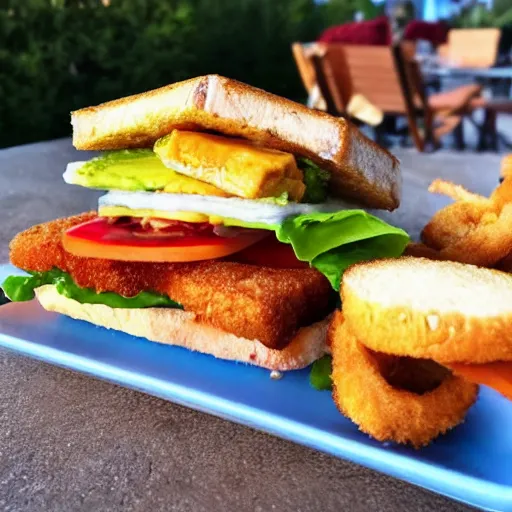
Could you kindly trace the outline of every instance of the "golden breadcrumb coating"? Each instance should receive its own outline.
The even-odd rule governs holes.
[[[380,441],[392,441],[413,446],[419,448],[428,444],[437,436],[446,432],[462,422],[468,410],[476,400],[478,392],[478,386],[443,371],[433,371],[428,362],[406,358],[397,358],[393,361],[390,357],[371,352],[354,337],[343,320],[342,314],[338,312],[330,328],[329,335],[333,359],[333,397],[339,410],[358,425],[360,430]]]

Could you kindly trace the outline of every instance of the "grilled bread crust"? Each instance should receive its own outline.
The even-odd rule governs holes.
[[[512,321],[512,275],[503,272],[449,261],[434,261],[422,258],[403,257],[398,259],[384,259],[352,266],[344,275],[341,294],[345,321],[351,332],[369,348],[376,351],[394,355],[431,359],[441,364],[457,363],[482,364],[498,361],[512,361],[512,332],[510,328]]]
[[[371,208],[393,210],[400,204],[401,180],[398,160],[366,137],[352,124],[341,118],[337,118],[237,81],[216,75],[208,75],[177,83],[144,93],[112,101],[93,107],[85,108],[72,113],[73,143],[78,150],[106,150],[145,147],[152,147],[156,140],[176,129],[219,132],[226,135],[245,138],[260,144],[308,158],[331,172],[331,195],[351,199]]]

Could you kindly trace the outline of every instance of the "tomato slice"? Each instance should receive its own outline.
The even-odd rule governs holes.
[[[144,230],[140,225],[111,223],[107,218],[98,218],[71,228],[63,236],[63,245],[65,250],[77,256],[125,261],[166,262],[185,262],[216,259],[230,255],[258,242],[268,235],[268,231],[247,229],[236,232],[235,236],[220,236],[214,233],[213,226],[205,225],[194,226],[186,223],[179,223],[165,230]]]
[[[510,400],[512,400],[512,362],[496,362],[485,364],[467,364],[455,363],[445,365],[452,370],[454,374],[474,383],[488,386],[494,389]]]
[[[291,245],[279,242],[275,236],[270,236],[257,243],[233,255],[230,259],[237,262],[274,268],[300,269],[309,268],[309,263],[298,260]]]

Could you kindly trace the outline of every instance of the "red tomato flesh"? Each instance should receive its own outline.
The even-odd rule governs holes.
[[[276,237],[272,235],[245,249],[233,255],[229,259],[232,261],[249,264],[274,268],[299,269],[309,268],[309,263],[298,260],[291,245],[279,242]]]
[[[214,233],[214,227],[208,224],[198,224],[177,222],[161,230],[144,229],[139,223],[113,223],[106,218],[98,218],[71,228],[63,235],[63,245],[65,250],[77,256],[125,261],[168,262],[182,262],[208,260],[220,258],[233,254],[254,244],[270,234],[266,230],[240,229],[233,231],[234,236],[220,236]]]

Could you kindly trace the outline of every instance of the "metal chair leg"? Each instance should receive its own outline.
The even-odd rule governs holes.
[[[497,120],[497,113],[494,111],[488,110],[488,113],[486,113],[486,118],[487,124],[486,122],[485,130],[488,134],[489,138],[489,149],[494,151],[498,151],[498,143]]]
[[[455,141],[457,149],[461,151],[465,149],[464,131],[463,124],[463,119],[455,129],[453,133],[454,133]]]

